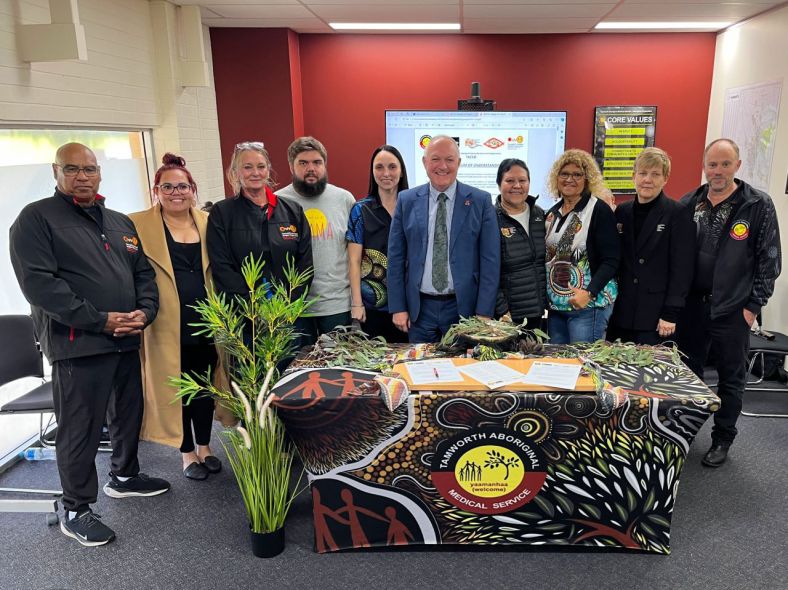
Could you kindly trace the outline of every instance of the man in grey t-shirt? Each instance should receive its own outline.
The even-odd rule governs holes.
[[[288,148],[288,158],[293,183],[276,192],[277,196],[288,198],[301,205],[309,222],[312,235],[312,245],[314,276],[310,290],[310,298],[315,300],[305,317],[300,319],[297,326],[303,334],[301,345],[314,344],[318,335],[351,323],[347,249],[345,237],[349,214],[355,200],[350,192],[328,183],[328,177],[326,168],[327,154],[324,145],[314,137],[297,138]]]

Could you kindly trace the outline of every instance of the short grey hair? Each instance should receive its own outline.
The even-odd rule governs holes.
[[[455,147],[458,156],[460,156],[459,146],[454,138],[444,134],[442,134],[431,137],[428,145],[425,149],[425,155],[431,145],[435,142],[443,140],[449,140]]]

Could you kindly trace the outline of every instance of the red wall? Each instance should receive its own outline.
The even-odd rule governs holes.
[[[298,35],[304,132],[320,139],[328,147],[330,180],[362,197],[368,182],[369,157],[373,148],[385,141],[384,109],[455,109],[457,98],[468,98],[471,81],[481,82],[482,97],[496,100],[498,110],[568,110],[567,147],[592,148],[594,106],[599,105],[658,105],[657,145],[667,150],[673,158],[673,172],[667,191],[677,197],[699,184],[714,60],[715,34],[682,34],[482,35]],[[224,148],[227,136],[237,132],[239,122],[253,116],[261,135],[276,154],[283,154],[289,141],[283,121],[299,121],[301,107],[293,101],[271,100],[245,116],[242,87],[220,88],[230,77],[221,71],[227,66],[246,71],[261,58],[252,52],[229,56],[218,40],[255,37],[265,44],[272,34],[265,30],[241,29],[212,29],[220,131]],[[271,71],[291,64],[274,64],[282,47],[271,47],[272,55],[264,59],[266,70],[260,77],[269,80]],[[291,85],[277,87],[277,91],[291,99]],[[279,165],[281,184],[286,184],[288,171]],[[230,56],[236,63],[225,64]]]
[[[294,112],[293,105],[300,103],[300,80],[292,84],[291,70],[297,79],[300,73],[296,34],[286,29],[246,29],[210,28],[223,170],[228,166],[235,144],[244,141],[263,141],[272,159],[272,166],[281,185],[289,184],[290,174],[286,156],[286,148],[292,140],[303,132],[303,116],[301,112]],[[232,190],[225,179],[227,194]],[[291,54],[296,60],[291,66]]]

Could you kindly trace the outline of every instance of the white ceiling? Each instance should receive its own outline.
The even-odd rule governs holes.
[[[788,2],[777,2],[761,0],[738,0],[730,2],[713,0],[666,1],[632,0],[454,0],[171,0],[178,5],[197,5],[201,7],[203,23],[211,27],[230,27],[289,28],[300,33],[331,33],[328,22],[459,22],[462,26],[461,33],[584,33],[593,31],[596,24],[602,21],[634,21],[641,22],[664,21],[723,21],[736,23]]]

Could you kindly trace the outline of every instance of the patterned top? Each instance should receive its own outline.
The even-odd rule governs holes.
[[[564,217],[560,213],[560,209],[552,209],[546,220],[547,225],[546,250],[547,291],[549,308],[558,311],[574,311],[569,302],[573,288],[588,289],[592,279],[587,247],[588,231],[597,199],[592,196],[581,210],[574,209]],[[618,293],[618,286],[615,279],[611,279],[590,302],[588,307],[603,308],[612,304]]]
[[[388,240],[391,223],[391,216],[383,205],[378,197],[369,196],[355,203],[350,212],[346,234],[347,241],[363,246],[361,264],[361,294],[363,303],[366,308],[387,311],[387,252]]]
[[[697,224],[698,236],[696,266],[692,290],[697,293],[708,294],[712,292],[714,275],[714,270],[721,237],[726,232],[729,221],[742,203],[741,190],[736,190],[731,196],[714,207],[707,196],[698,200],[694,214],[694,220]]]

